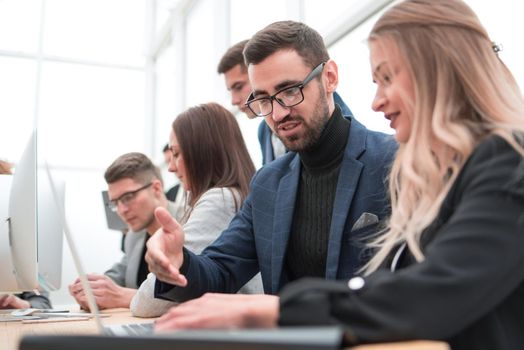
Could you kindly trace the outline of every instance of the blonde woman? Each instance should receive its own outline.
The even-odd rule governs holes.
[[[315,280],[303,281],[291,286],[281,294],[279,324],[343,324],[350,344],[421,338],[445,340],[455,349],[524,349],[524,169],[522,141],[524,130],[524,101],[516,82],[498,55],[498,50],[470,8],[461,0],[412,0],[402,2],[389,10],[375,24],[369,38],[373,78],[378,87],[372,107],[390,121],[400,145],[389,179],[392,213],[387,229],[371,243],[378,251],[364,269],[363,275],[344,283],[326,283]]]

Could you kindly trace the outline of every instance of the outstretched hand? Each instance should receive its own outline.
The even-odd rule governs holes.
[[[155,208],[155,217],[162,227],[147,241],[147,251],[145,259],[148,264],[149,271],[154,273],[159,280],[175,285],[183,287],[187,285],[187,281],[184,275],[181,274],[179,270],[183,263],[183,255],[184,233],[181,226],[170,214],[166,209],[162,207]]]

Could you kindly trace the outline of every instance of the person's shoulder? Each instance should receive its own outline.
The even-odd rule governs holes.
[[[349,142],[349,146],[355,148],[349,152],[357,153],[359,159],[364,160],[374,160],[372,161],[391,163],[398,148],[398,144],[393,135],[382,132],[369,129],[364,125],[358,121],[355,117],[351,117],[350,135]],[[355,149],[361,150],[357,151]]]
[[[480,165],[488,171],[493,172],[502,171],[502,168],[506,165],[510,167],[523,166],[523,158],[521,153],[509,142],[504,137],[494,134],[483,139],[474,149],[464,165],[464,168],[476,167]],[[522,147],[522,143],[515,141],[516,144]]]
[[[507,153],[512,154],[518,154],[517,150],[503,137],[496,134],[493,134],[483,139],[475,148],[472,153],[471,158],[484,157],[490,157],[499,155]]]
[[[504,138],[498,135],[493,134],[483,138],[479,143],[475,145],[471,152],[467,157],[462,168],[461,173],[467,173],[471,172],[470,169],[476,169],[472,171],[476,173],[478,166],[486,167],[485,171],[492,172],[498,170],[493,168],[492,167],[494,163],[507,162],[507,161],[514,162],[522,158],[516,149]]]
[[[283,155],[272,161],[264,165],[259,169],[257,171],[252,181],[252,185],[255,184],[266,183],[275,181],[279,181],[283,177],[292,172],[295,167],[299,165],[299,161],[298,156],[296,152],[288,151]]]
[[[199,202],[220,200],[223,201],[233,201],[240,196],[240,192],[237,188],[231,187],[213,187],[204,192],[199,199],[195,205],[196,207]]]
[[[283,171],[287,171],[291,165],[298,157],[296,152],[289,151],[284,154],[276,159],[262,166],[256,173],[262,173],[266,175],[272,174],[277,175]]]
[[[514,189],[519,188],[524,190],[524,163],[522,154],[509,142],[504,137],[497,135],[490,135],[482,140],[474,149],[466,161],[458,178],[467,183],[485,183],[487,182],[500,183],[500,187],[508,186]],[[516,145],[520,144],[516,141]]]
[[[394,146],[397,149],[397,144],[393,135],[385,133],[380,131],[376,131],[368,128],[362,123],[354,116],[343,116],[351,122],[350,130],[350,134],[357,135],[365,139],[367,143],[382,143]]]

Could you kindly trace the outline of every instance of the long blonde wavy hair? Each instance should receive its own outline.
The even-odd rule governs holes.
[[[389,189],[392,213],[386,229],[370,243],[377,253],[363,269],[366,275],[377,269],[397,245],[405,242],[418,262],[425,258],[420,246],[421,233],[434,221],[438,214],[443,201],[468,157],[479,143],[489,135],[499,134],[524,156],[519,135],[524,131],[524,100],[516,82],[509,70],[499,58],[496,49],[474,12],[461,0],[407,0],[389,9],[374,26],[368,39],[370,43],[384,44],[397,50],[412,79],[415,94],[414,101],[406,101],[414,107],[409,140],[400,146],[389,176]]]

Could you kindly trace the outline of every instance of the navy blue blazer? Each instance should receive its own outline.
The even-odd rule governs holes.
[[[264,165],[274,160],[275,159],[273,147],[272,142],[272,132],[270,128],[264,120],[262,120],[258,128],[258,137],[262,153],[262,164]],[[334,101],[341,109],[343,115],[347,117],[354,117],[350,109],[345,103],[337,92],[334,92]]]
[[[207,292],[236,292],[260,270],[265,293],[276,294],[287,283],[284,266],[287,244],[290,234],[300,175],[301,162],[296,152],[289,152],[260,169],[252,179],[250,192],[243,205],[226,230],[198,256],[186,250],[184,264],[181,270],[187,277],[188,286],[181,288],[157,281],[155,292],[157,297],[178,301],[182,301],[198,297]],[[386,177],[397,146],[392,136],[369,130],[352,117],[349,136],[339,174],[329,238],[325,279],[350,279],[364,262],[364,237],[375,231],[376,225],[351,230],[362,213],[373,213],[381,220],[389,214],[389,206],[386,193]]]

